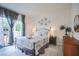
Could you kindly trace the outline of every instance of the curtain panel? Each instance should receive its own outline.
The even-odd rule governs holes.
[[[22,15],[22,19],[23,27],[23,36],[25,36],[25,15]]]
[[[3,17],[3,8],[0,7],[0,17]]]

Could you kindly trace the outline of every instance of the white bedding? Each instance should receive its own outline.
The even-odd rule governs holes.
[[[20,48],[27,48],[31,50],[33,50],[34,48],[34,44],[35,42],[35,52],[36,56],[38,53],[39,55],[38,50],[47,43],[49,43],[48,34],[47,30],[41,30],[43,31],[39,31],[35,33],[34,33],[31,39],[29,39],[26,37],[18,37],[16,38],[17,42],[16,40],[16,46]]]

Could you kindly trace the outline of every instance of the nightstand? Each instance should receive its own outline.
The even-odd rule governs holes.
[[[50,36],[49,41],[50,44],[56,45],[56,38],[58,37],[54,36]]]

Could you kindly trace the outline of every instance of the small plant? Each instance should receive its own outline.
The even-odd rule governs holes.
[[[71,27],[67,27],[63,25],[60,27],[60,30],[65,30],[65,35],[69,35],[67,34],[71,32]]]

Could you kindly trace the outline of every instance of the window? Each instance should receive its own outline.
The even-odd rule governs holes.
[[[3,31],[8,31],[9,29],[9,25],[7,19],[4,17],[2,20]]]
[[[7,19],[4,17],[0,17],[0,36],[1,42],[0,43],[4,43],[2,44],[7,45],[9,41],[9,28],[10,30],[9,25]]]
[[[13,34],[14,32],[14,38],[18,36],[22,36],[22,21],[21,20],[17,20],[16,22],[15,20],[14,28],[13,32],[14,30]]]

